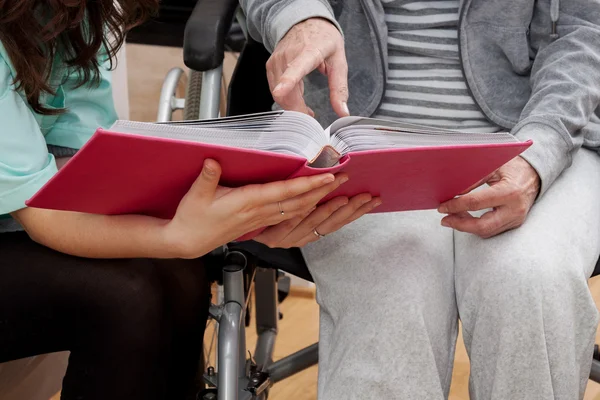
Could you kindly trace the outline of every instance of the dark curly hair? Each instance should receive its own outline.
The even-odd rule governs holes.
[[[80,77],[79,85],[96,84],[100,81],[98,52],[105,49],[112,69],[116,53],[122,45],[127,31],[143,22],[157,12],[159,0],[0,0],[0,40],[5,48],[16,71],[15,84],[16,88],[23,91],[31,108],[36,112],[42,114],[60,113],[65,110],[49,110],[39,103],[42,92],[53,93],[49,80],[52,64],[56,54],[60,53],[63,62],[74,72],[78,72]]]

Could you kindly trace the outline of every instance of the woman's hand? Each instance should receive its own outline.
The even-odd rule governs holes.
[[[309,177],[305,177],[260,185],[250,185],[233,189],[218,186],[222,169],[216,161],[206,160],[202,172],[180,203],[174,218],[166,224],[164,229],[165,239],[173,248],[179,258],[196,258],[223,244],[236,239],[247,233],[266,226],[276,225],[287,220],[295,220],[311,213],[321,199],[334,190],[347,180],[345,174],[335,177],[331,174],[325,174]]]
[[[461,196],[443,203],[437,210],[442,213],[449,214],[442,219],[442,225],[461,231],[475,234],[486,239],[506,231],[521,226],[525,220],[538,194],[540,187],[540,179],[537,173],[530,164],[521,157],[517,157],[506,164],[479,184],[488,183],[490,187]],[[485,213],[479,218],[471,216],[468,211],[478,211],[491,208],[494,210]]]
[[[272,248],[277,247],[284,248],[301,247],[337,230],[359,218],[379,206],[382,201],[378,198],[374,198],[369,194],[361,194],[349,199],[345,197],[340,197],[333,199],[318,207],[313,211],[304,215],[282,222],[277,225],[269,227],[254,239]]]
[[[54,250],[79,257],[96,258],[197,258],[228,242],[236,239],[251,231],[309,214],[321,199],[340,186],[347,178],[343,175],[335,177],[331,174],[325,174],[260,185],[251,185],[234,189],[219,187],[221,169],[217,161],[207,160],[202,172],[180,203],[173,219],[167,220],[141,215],[100,215],[25,207],[10,214],[22,225],[33,240]],[[329,225],[324,225],[323,232],[328,233]]]

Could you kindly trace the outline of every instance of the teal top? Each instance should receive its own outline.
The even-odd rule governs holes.
[[[66,108],[67,112],[57,115],[41,115],[34,112],[29,106],[23,93],[18,92],[14,85],[15,71],[4,47],[0,41],[0,232],[7,230],[7,214],[25,207],[25,202],[51,178],[57,171],[54,154],[72,154],[84,144],[99,127],[109,127],[117,118],[112,96],[110,72],[105,64],[101,69],[101,81],[99,87],[87,85],[77,88],[78,74],[69,72],[58,55],[54,61],[51,74],[50,85],[56,94],[43,94],[39,102],[49,108]]]

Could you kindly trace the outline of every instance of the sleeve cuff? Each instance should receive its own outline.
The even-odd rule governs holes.
[[[81,129],[76,130],[66,127],[64,123],[56,123],[50,132],[46,137],[46,143],[51,146],[67,148],[78,150],[90,139],[97,128],[89,126],[77,126]],[[111,126],[108,124],[104,124],[98,123],[96,127]]]
[[[78,149],[71,148],[67,147],[52,145],[47,145],[47,146],[49,153],[51,153],[56,158],[71,157],[75,155],[77,153]]]
[[[0,215],[7,214],[26,207],[25,202],[28,200],[43,186],[57,173],[57,168],[54,156],[49,153],[46,167],[32,175],[11,177],[5,179],[11,179],[10,186],[15,188],[0,195]]]
[[[311,18],[323,18],[329,21],[336,26],[339,31],[342,32],[341,28],[335,18],[331,9],[324,3],[318,0],[313,0],[309,1],[295,1],[283,8],[269,20],[267,24],[270,28],[268,31],[269,36],[264,44],[267,49],[272,52],[279,42],[294,25]]]
[[[572,156],[571,151],[572,147],[555,128],[548,124],[537,122],[528,122],[519,123],[513,130],[513,134],[521,141],[532,140],[533,142],[532,146],[520,155],[536,170],[540,178],[541,184],[538,200],[543,195],[558,177],[572,162]]]

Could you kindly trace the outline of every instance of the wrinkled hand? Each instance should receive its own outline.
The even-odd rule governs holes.
[[[302,112],[314,116],[314,112],[306,105],[303,98],[304,92],[303,78],[317,68],[322,73],[328,77],[331,103],[334,110],[340,117],[349,115],[347,104],[348,97],[347,68],[343,39],[337,28],[329,21],[319,18],[313,18],[299,23],[292,27],[278,44],[266,65],[269,85],[274,99],[283,109]]]
[[[322,235],[331,233],[350,223],[379,206],[382,201],[378,198],[374,198],[369,194],[360,194],[350,199],[343,197],[335,198],[318,207],[313,211],[302,216],[289,220],[268,228],[254,239],[271,247],[289,248],[294,247],[301,247],[320,238],[315,232]]]
[[[540,187],[540,179],[537,173],[528,162],[521,157],[517,157],[500,168],[488,177],[467,191],[469,193],[443,203],[438,209],[439,212],[449,214],[442,219],[442,225],[461,231],[475,234],[483,238],[488,238],[522,225],[538,194]],[[476,211],[493,208],[494,210],[484,213],[479,219],[470,215],[468,211]],[[469,191],[486,182],[491,187],[473,192]]]

